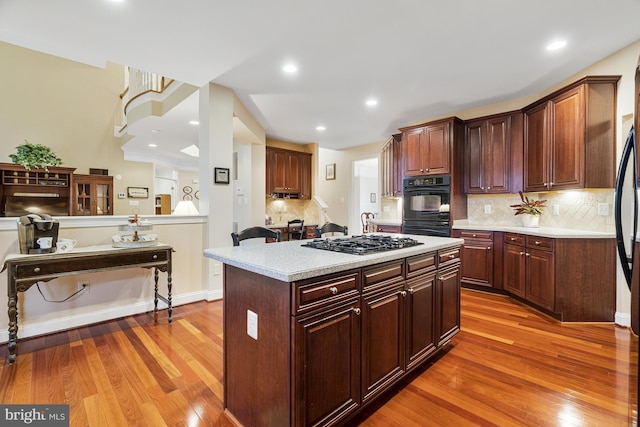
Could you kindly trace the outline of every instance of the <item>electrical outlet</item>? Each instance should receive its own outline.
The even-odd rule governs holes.
[[[487,214],[491,214],[492,212],[492,205],[488,204],[485,204],[484,207],[484,213]]]
[[[89,281],[85,280],[81,281],[78,281],[77,283],[78,291],[83,291],[84,289],[84,293],[88,293],[89,291]]]
[[[559,205],[555,204],[553,205],[552,206],[552,212],[554,216],[558,216],[560,213],[560,209]]]
[[[609,204],[607,203],[598,203],[598,215],[601,216],[608,216],[609,214]]]
[[[256,313],[250,310],[247,310],[247,334],[251,337],[256,340],[258,340],[258,317]]]

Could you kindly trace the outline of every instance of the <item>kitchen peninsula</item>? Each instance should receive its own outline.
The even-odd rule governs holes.
[[[351,417],[402,378],[438,353],[459,330],[460,249],[463,239],[400,235],[415,240],[419,245],[365,255],[355,255],[306,247],[304,241],[207,249],[203,255],[224,263],[224,405],[226,414],[239,426],[286,426],[333,425]]]

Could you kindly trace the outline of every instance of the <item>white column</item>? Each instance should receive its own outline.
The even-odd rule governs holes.
[[[200,181],[200,213],[208,215],[207,235],[205,241],[208,248],[230,245],[233,219],[233,192],[231,184],[214,184],[214,168],[226,168],[230,171],[232,166],[233,146],[233,123],[234,93],[229,89],[210,83],[200,89],[199,123]],[[209,300],[222,298],[222,264],[206,257],[203,281],[206,285]]]

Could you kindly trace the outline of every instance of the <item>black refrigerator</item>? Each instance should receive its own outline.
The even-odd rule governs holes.
[[[631,326],[635,336],[640,334],[640,245],[638,231],[638,159],[636,131],[640,130],[640,61],[635,71],[634,116],[633,124],[625,142],[617,177],[615,191],[615,218],[616,236],[619,259],[624,278],[631,292]],[[629,409],[630,423],[636,424],[639,405],[638,360],[637,356],[640,352],[639,346],[636,353],[630,358]]]

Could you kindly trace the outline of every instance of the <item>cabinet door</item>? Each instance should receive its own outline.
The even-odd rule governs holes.
[[[295,384],[292,396],[295,403],[294,426],[308,426],[333,423],[345,417],[359,407],[360,397],[360,320],[358,303],[355,301],[335,309],[326,311],[318,315],[295,320],[295,343],[293,347],[297,353],[293,356],[295,373],[294,378]]]
[[[491,193],[508,193],[510,189],[511,156],[510,152],[511,140],[511,115],[488,120],[486,128],[487,134],[487,143],[485,147],[483,167],[485,178],[485,191]]]
[[[449,127],[449,123],[445,123],[436,125],[425,127],[424,139],[428,147],[426,150],[422,150],[423,162],[426,174],[431,175],[447,174],[450,170],[450,150]]]
[[[505,289],[511,293],[520,297],[525,298],[525,254],[524,247],[515,245],[505,244],[504,249],[504,270],[503,285]]]
[[[547,103],[525,112],[524,169],[524,185],[525,191],[546,191],[549,180],[548,165],[548,144]]]
[[[404,372],[404,332],[405,326],[403,321],[404,311],[403,283],[401,280],[393,290],[363,297],[362,312],[362,383],[363,403],[369,400]]]
[[[535,250],[528,250],[526,258],[527,281],[526,292],[526,299],[531,302],[543,308],[554,311],[555,305],[555,262],[554,253]]]
[[[301,188],[301,155],[294,153],[286,153],[287,160],[286,181],[287,191],[293,193],[299,193]]]
[[[424,128],[417,128],[404,132],[402,144],[403,148],[403,152],[404,172],[405,176],[419,176],[424,174],[423,151],[426,149],[422,147],[423,142],[422,141],[424,132]]]
[[[403,195],[403,181],[402,158],[402,150],[401,135],[397,134],[392,137],[394,137],[392,154],[391,171],[392,169],[391,175],[393,180],[392,187],[392,195],[397,197]]]
[[[271,153],[271,168],[267,168],[267,174],[271,175],[271,179],[273,191],[271,192],[287,192],[287,179],[288,157],[287,153],[279,150],[273,150]]]
[[[580,86],[550,101],[553,120],[551,128],[551,164],[550,189],[558,190],[584,187],[584,138],[585,120],[583,102],[584,86]]]
[[[461,277],[460,268],[460,263],[439,272],[436,282],[436,328],[438,340],[438,346],[440,346],[450,339],[460,328],[460,281]]]
[[[478,121],[466,125],[465,130],[465,151],[464,188],[466,193],[485,193],[483,178],[483,137],[484,121]]]
[[[300,194],[299,198],[307,200],[311,199],[311,155],[304,154],[300,154]]]
[[[462,274],[461,281],[468,284],[492,287],[493,283],[493,242],[488,240],[466,240],[462,248],[461,263]]]
[[[436,276],[434,270],[407,281],[406,312],[406,364],[407,370],[411,369],[424,360],[436,350],[434,315],[435,305],[435,284]]]

